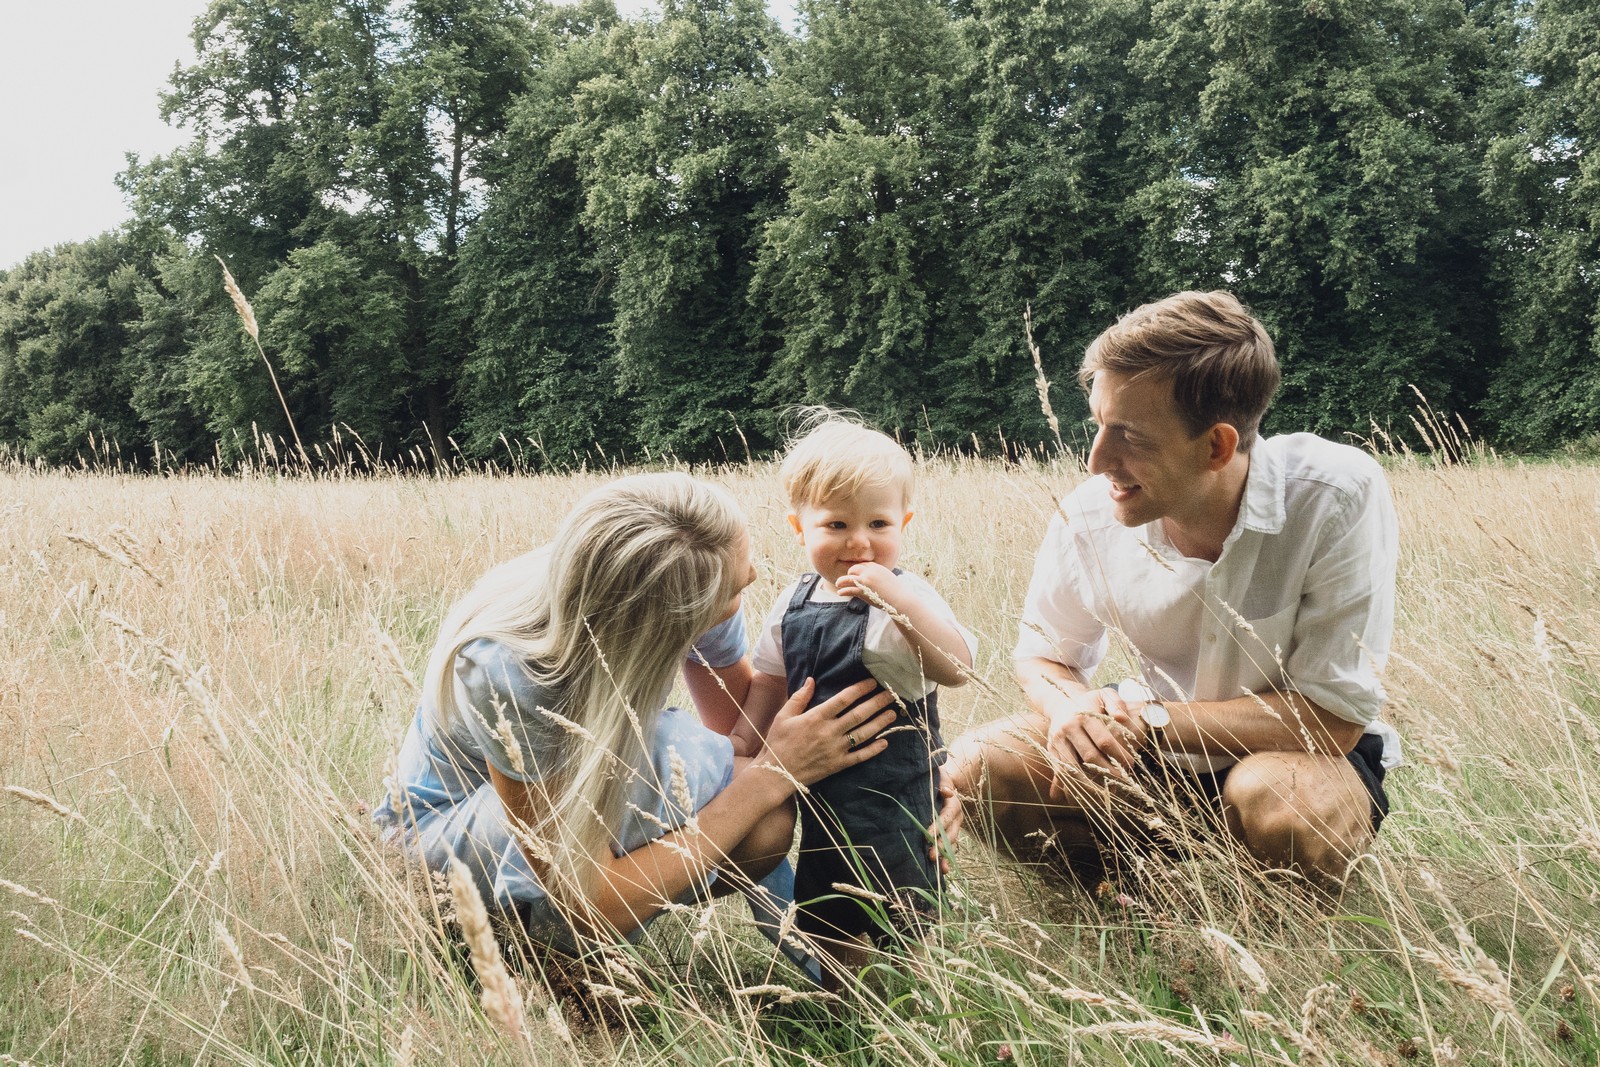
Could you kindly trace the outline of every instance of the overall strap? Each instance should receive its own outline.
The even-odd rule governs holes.
[[[795,611],[799,609],[807,602],[819,583],[819,575],[815,573],[806,573],[801,576],[796,583],[794,591],[787,607],[787,611]]]
[[[801,575],[797,582],[787,608],[790,612],[799,610],[811,600],[812,595],[821,584],[819,575],[812,572]],[[863,598],[850,598],[846,600],[837,602],[839,609],[862,615],[871,607]]]

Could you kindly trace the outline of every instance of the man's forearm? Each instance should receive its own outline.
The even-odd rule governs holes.
[[[1268,693],[1218,701],[1162,701],[1172,715],[1172,722],[1162,729],[1159,744],[1170,750],[1194,754],[1225,754],[1238,757],[1259,752],[1282,751],[1345,754],[1358,742],[1364,727],[1341,718],[1298,694]],[[1032,711],[1048,717],[1050,707],[1064,697],[1078,696],[1090,688],[1080,670],[1048,659],[1036,658],[1019,661],[1016,670],[1019,684]]]
[[[1341,756],[1353,749],[1363,731],[1362,725],[1342,719],[1299,694],[1270,693],[1243,696],[1225,701],[1162,702],[1171,714],[1171,723],[1162,729],[1157,743],[1170,750],[1193,754],[1224,754],[1237,757],[1263,752],[1307,752]]]

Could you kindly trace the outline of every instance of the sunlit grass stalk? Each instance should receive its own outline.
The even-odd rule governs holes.
[[[999,861],[969,834],[957,845],[949,911],[920,948],[874,967],[839,1003],[817,997],[751,928],[742,900],[674,906],[643,943],[575,976],[513,941],[498,944],[521,1031],[490,1018],[452,943],[455,902],[380,838],[363,808],[382,798],[381,768],[415,709],[415,681],[446,603],[488,565],[541,542],[575,498],[607,476],[280,479],[173,473],[158,480],[7,468],[0,517],[0,724],[9,734],[0,765],[0,995],[8,1006],[6,1056],[39,1064],[159,1061],[593,1063],[1093,1062],[1113,1065],[1329,1062],[1588,1063],[1600,1046],[1593,1014],[1600,963],[1600,836],[1592,787],[1600,762],[1593,526],[1600,476],[1593,468],[1502,465],[1465,448],[1466,463],[1389,462],[1404,533],[1398,646],[1386,679],[1412,763],[1390,779],[1397,810],[1338,902],[1262,872],[1220,838],[1175,861],[1127,845],[1126,865],[1080,888],[1062,871]],[[954,456],[923,462],[920,515],[906,562],[930,576],[982,642],[973,685],[950,691],[942,709],[946,737],[1017,706],[1008,653],[1016,609],[1062,465],[1038,455],[1007,467]],[[774,561],[747,596],[757,606],[778,593],[795,550],[767,507],[774,494],[770,463],[718,471],[752,513],[755,555]],[[1194,812],[1156,811],[1174,832],[1196,827]],[[1107,674],[1132,673],[1126,649],[1114,648]],[[206,734],[226,730],[228,760]]]
[[[225,261],[219,256],[214,256],[222,269],[225,289],[232,300],[245,329],[250,336],[269,375],[294,440],[298,454],[307,471],[311,469],[311,462],[301,438],[274,369],[259,340],[259,327],[252,307],[233,277]]]

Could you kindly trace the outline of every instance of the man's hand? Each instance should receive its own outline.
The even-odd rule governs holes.
[[[957,778],[959,770],[947,764],[941,771],[937,792],[939,806],[935,813],[934,821],[927,831],[931,842],[928,852],[929,858],[937,862],[941,873],[948,874],[950,868],[948,852],[958,837],[965,820],[964,798],[963,793],[966,784]]]
[[[1137,752],[1144,742],[1146,730],[1143,720],[1110,689],[1094,689],[1075,696],[1057,692],[1042,710],[1048,715],[1046,750],[1056,765],[1051,787],[1051,799],[1068,800],[1067,788],[1074,783],[1098,786],[1107,774],[1127,775],[1137,762]]]
[[[903,592],[903,582],[893,571],[875,562],[853,564],[846,573],[835,582],[835,590],[843,597],[871,600],[863,592],[869,590],[886,603],[899,609]]]

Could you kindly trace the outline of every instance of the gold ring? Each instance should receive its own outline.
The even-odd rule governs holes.
[[[854,733],[852,732],[846,735],[847,744],[848,748],[853,748],[857,746],[858,742]]]

